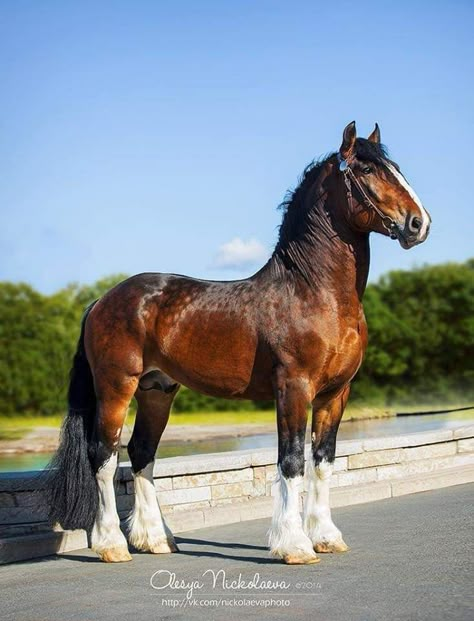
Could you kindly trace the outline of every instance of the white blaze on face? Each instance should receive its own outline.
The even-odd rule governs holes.
[[[388,169],[394,176],[403,188],[407,191],[409,195],[415,203],[419,208],[421,213],[422,223],[418,236],[422,240],[426,235],[427,229],[429,225],[431,220],[429,214],[423,206],[418,196],[402,174],[389,162],[385,162],[385,164]]]

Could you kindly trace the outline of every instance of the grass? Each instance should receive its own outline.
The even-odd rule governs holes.
[[[29,432],[38,427],[48,427],[59,428],[62,421],[62,415],[41,416],[23,415],[16,415],[10,416],[0,415],[0,441],[18,440],[26,436]]]
[[[9,441],[21,439],[27,432],[23,429],[9,429],[5,430],[0,428],[0,441]]]

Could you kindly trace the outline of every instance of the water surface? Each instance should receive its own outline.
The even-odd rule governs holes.
[[[419,415],[404,417],[394,417],[357,421],[348,421],[341,424],[338,434],[338,440],[362,439],[440,429],[447,429],[467,424],[474,423],[474,409],[464,412],[456,412],[449,414],[425,415]],[[276,432],[241,437],[229,438],[218,438],[211,440],[176,442],[164,442],[159,446],[158,457],[162,458],[178,456],[239,450],[264,448],[276,446]],[[0,472],[37,470],[46,467],[53,453],[27,453],[23,454],[0,454]],[[128,461],[126,450],[122,450],[120,458],[124,461]]]

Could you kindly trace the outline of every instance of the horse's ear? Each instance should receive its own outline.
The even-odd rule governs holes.
[[[355,120],[346,126],[343,133],[343,141],[340,148],[340,154],[343,159],[347,159],[352,153],[355,144],[356,138],[356,127]]]
[[[371,134],[369,135],[368,140],[368,141],[379,144],[381,142],[381,138],[380,129],[377,123],[375,123],[375,127]]]

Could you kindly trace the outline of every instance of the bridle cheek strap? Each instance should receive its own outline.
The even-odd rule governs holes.
[[[380,218],[383,226],[389,233],[392,240],[397,238],[396,232],[397,226],[394,220],[382,212],[369,197],[354,173],[350,166],[349,160],[342,158],[341,154],[338,152],[339,170],[343,173],[346,192],[349,209],[356,213],[353,207],[352,185],[355,186],[361,197],[362,201],[366,208],[375,212]]]

